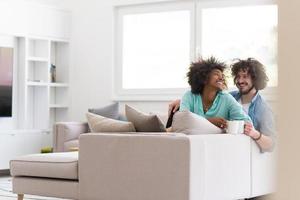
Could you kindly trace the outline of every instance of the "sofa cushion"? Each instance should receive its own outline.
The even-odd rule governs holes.
[[[193,113],[189,111],[183,111],[181,112],[177,112],[174,114],[172,126],[172,131],[177,132],[179,132],[187,134],[215,134],[222,133],[222,130],[210,122],[205,118]]]
[[[119,110],[119,103],[117,102],[115,103],[113,103],[109,105],[99,108],[92,108],[88,109],[88,112],[99,115],[109,118],[114,119],[120,119]]]
[[[97,133],[98,132],[135,132],[135,129],[132,123],[108,118],[98,115],[92,113],[88,113],[86,114],[89,126],[91,130],[91,132]]]
[[[22,176],[41,177],[54,178],[65,179],[78,180],[78,152],[66,152],[64,153],[59,153],[37,154],[25,155],[10,161],[10,171],[12,176]]]
[[[127,105],[125,105],[125,110],[126,116],[128,120],[129,121],[133,123],[137,132],[165,132],[166,130],[163,123],[159,117],[157,115],[153,114],[146,114],[139,111]]]

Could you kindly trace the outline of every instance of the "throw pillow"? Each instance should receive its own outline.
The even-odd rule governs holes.
[[[177,112],[174,114],[172,126],[172,132],[178,132],[188,134],[217,134],[222,133],[222,130],[210,122],[205,118],[189,111],[183,111],[181,112]]]
[[[92,133],[93,132],[135,132],[135,129],[132,123],[118,120],[112,119],[98,115],[92,113],[88,113],[86,114],[89,127]]]
[[[137,132],[164,132],[166,131],[164,125],[158,116],[153,114],[146,114],[139,111],[127,105],[125,105],[125,111],[128,122],[129,121],[133,123]]]
[[[104,117],[105,117],[118,120],[120,118],[119,113],[119,103],[117,102],[115,103],[113,103],[109,105],[99,108],[92,108],[88,109],[88,112],[103,116]]]

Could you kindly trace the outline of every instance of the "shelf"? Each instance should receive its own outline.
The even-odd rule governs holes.
[[[70,86],[66,83],[49,83],[49,86],[52,87],[67,87]]]
[[[30,86],[43,86],[58,87],[67,87],[70,86],[66,83],[53,83],[43,82],[27,81],[27,85]]]
[[[45,132],[57,122],[67,120],[68,116],[69,100],[69,46],[68,42],[52,40],[48,38],[41,38],[29,37],[29,38],[20,38],[20,58],[23,62],[21,64],[20,75],[22,79],[22,86],[24,85],[22,93],[22,101],[19,102],[22,107],[20,110],[21,121],[19,126],[20,128],[41,130]],[[51,82],[53,73],[55,76],[55,82]],[[51,68],[51,64],[56,66],[55,71]]]
[[[57,104],[51,104],[50,103],[49,108],[68,108],[68,106],[67,105]]]
[[[27,85],[30,86],[47,86],[50,85],[46,82],[39,82],[31,81],[27,81]]]
[[[47,62],[50,60],[48,58],[42,57],[28,57],[27,59],[28,61],[41,62]]]

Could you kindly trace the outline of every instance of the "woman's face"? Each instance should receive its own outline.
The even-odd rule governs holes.
[[[222,71],[218,69],[214,69],[214,71],[213,69],[209,75],[208,82],[207,80],[207,85],[208,85],[217,89],[218,90],[224,90],[222,89],[226,88],[224,77],[224,75]]]

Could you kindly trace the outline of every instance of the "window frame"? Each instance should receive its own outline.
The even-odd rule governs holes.
[[[146,13],[183,10],[190,10],[191,14],[191,31],[190,54],[191,61],[195,60],[201,53],[201,41],[202,37],[201,32],[201,9],[206,8],[221,8],[243,6],[275,5],[277,5],[276,0],[252,0],[248,1],[228,0],[216,0],[210,1],[202,0],[186,1],[182,0],[154,1],[155,0],[137,4],[128,2],[127,4],[114,5],[114,33],[113,56],[114,54],[113,63],[113,91],[112,96],[113,100],[124,101],[170,101],[181,97],[184,92],[188,90],[188,88],[174,88],[166,89],[168,88],[156,89],[122,89],[122,75],[123,71],[122,66],[122,55],[123,43],[122,38],[123,34],[122,17],[126,14],[131,14]],[[277,87],[268,87],[261,91],[262,95],[268,100],[275,101],[277,94]],[[236,87],[230,87],[228,91],[236,90]]]
[[[277,5],[275,0],[253,0],[245,2],[243,2],[232,0],[226,0],[222,1],[218,0],[214,0],[212,1],[199,1],[196,6],[196,21],[201,21],[202,19],[201,18],[202,14],[201,9],[206,8],[220,8],[233,7],[254,6],[273,5]],[[268,86],[260,92],[264,97],[266,100],[271,101],[276,101],[278,93],[278,85],[276,86],[271,86],[273,87]],[[200,55],[202,54],[201,43],[202,36],[201,33],[201,28],[202,24],[200,23],[195,23],[196,27],[196,35],[199,37],[196,37],[196,56]],[[237,90],[236,86],[228,87],[228,91],[232,91]]]
[[[115,27],[114,62],[114,90],[113,99],[116,100],[155,100],[172,99],[179,94],[181,94],[188,88],[177,88],[147,89],[123,89],[122,84],[122,75],[123,71],[122,66],[122,51],[123,47],[122,34],[122,17],[127,14],[148,13],[159,12],[172,11],[189,10],[191,14],[190,46],[190,60],[193,60],[195,57],[195,18],[195,3],[191,1],[181,1],[179,2],[166,2],[149,4],[145,4],[129,6],[121,6],[115,7]]]

